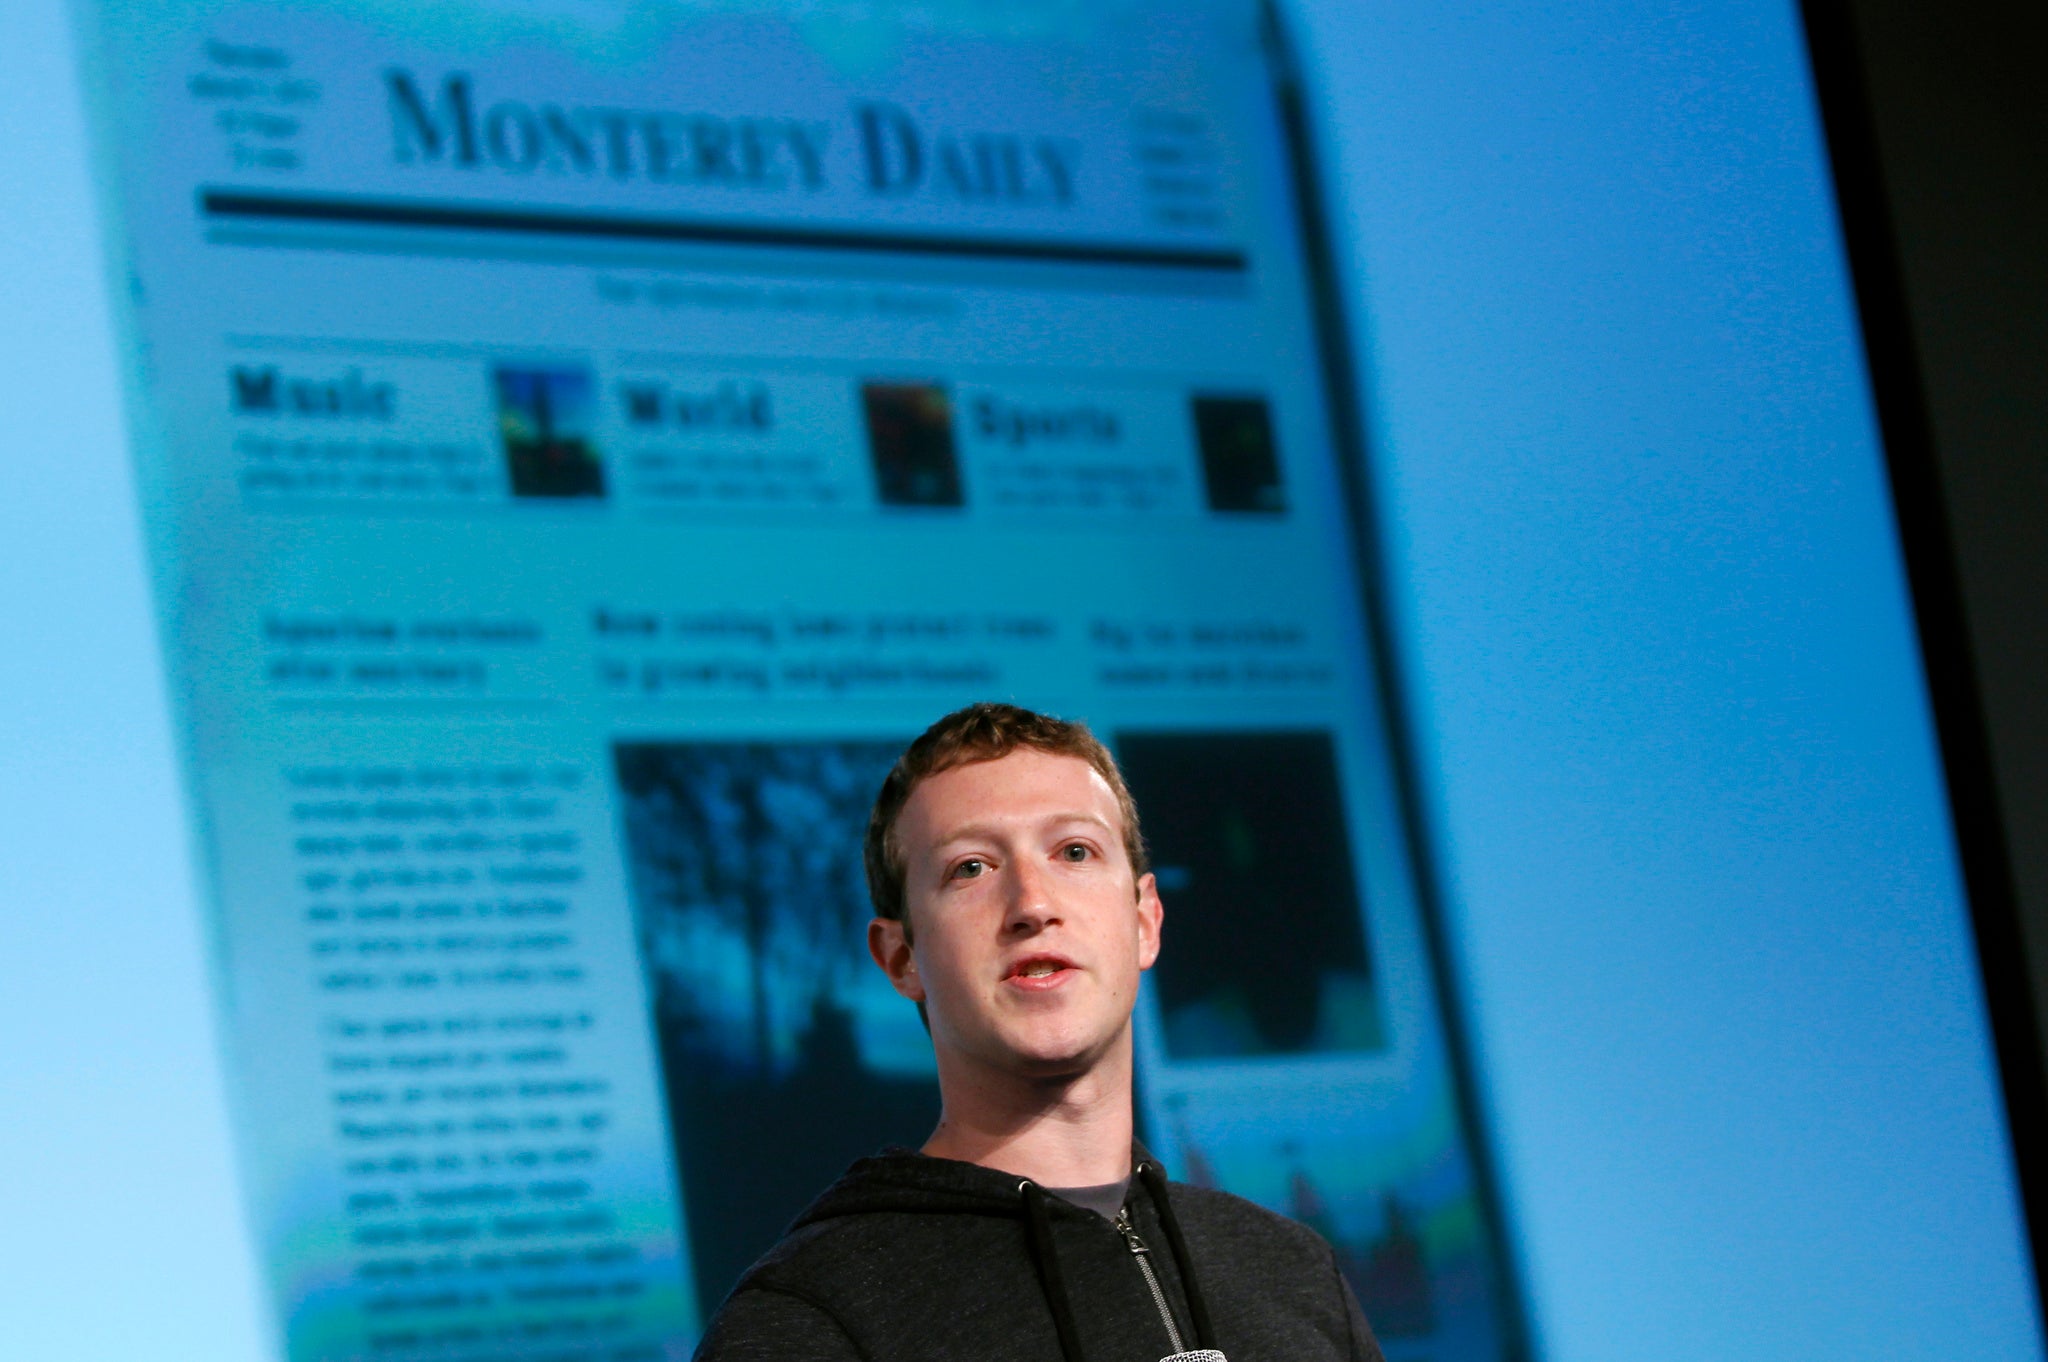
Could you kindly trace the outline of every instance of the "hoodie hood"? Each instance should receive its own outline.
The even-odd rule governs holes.
[[[1023,1214],[1021,1176],[961,1161],[929,1156],[907,1148],[893,1146],[856,1162],[800,1215],[790,1228],[794,1229],[843,1216],[879,1212],[980,1214],[1013,1219]]]

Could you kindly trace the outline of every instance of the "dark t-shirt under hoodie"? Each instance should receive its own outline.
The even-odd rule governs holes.
[[[1227,1193],[1167,1181],[1158,1164],[1140,1151],[1121,1219],[1113,1222],[1010,1173],[892,1148],[858,1162],[797,1219],[784,1239],[746,1273],[712,1320],[695,1356],[698,1362],[1144,1362],[1184,1353],[1203,1362],[1279,1362],[1381,1362],[1381,1353],[1326,1242],[1310,1229]]]

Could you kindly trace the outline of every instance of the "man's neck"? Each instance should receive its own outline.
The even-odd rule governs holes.
[[[993,1072],[954,1057],[940,1055],[941,1120],[922,1152],[929,1155],[966,1161],[1014,1174],[1053,1188],[1100,1186],[1120,1180],[1130,1174],[1133,1133],[1130,1044],[1127,1034],[1122,1044],[1083,1073],[1070,1077],[1037,1079]]]

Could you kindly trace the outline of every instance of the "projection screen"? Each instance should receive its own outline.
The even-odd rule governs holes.
[[[1348,396],[1325,378],[1340,356],[1283,42],[1253,3],[922,5],[100,0],[89,51],[148,532],[201,847],[248,1212],[290,1359],[682,1358],[732,1280],[851,1158],[928,1132],[937,1092],[919,1019],[866,960],[859,834],[893,752],[947,708],[998,697],[1088,720],[1117,750],[1143,810],[1167,910],[1166,949],[1138,1007],[1140,1134],[1175,1173],[1300,1217],[1328,1236],[1393,1359],[1510,1356],[1517,1328],[1443,1003],[1369,611],[1372,588]]]

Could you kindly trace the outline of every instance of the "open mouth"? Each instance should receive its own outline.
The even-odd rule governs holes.
[[[1025,988],[1040,988],[1053,986],[1072,974],[1075,968],[1072,962],[1062,957],[1047,955],[1038,955],[1025,958],[1013,964],[1005,977],[1008,981]]]

